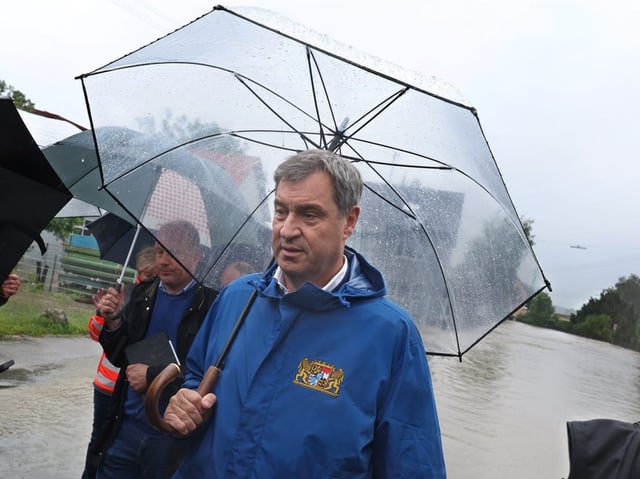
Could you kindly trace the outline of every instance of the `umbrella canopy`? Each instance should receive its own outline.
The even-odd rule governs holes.
[[[131,224],[136,224],[135,218],[129,215],[118,203],[114,198],[105,191],[101,190],[101,179],[92,131],[83,131],[46,146],[42,151],[49,163],[77,200],[87,203],[103,210],[115,213],[122,218],[126,218]]]
[[[549,286],[534,255],[482,131],[475,110],[458,99],[445,96],[440,85],[340,45],[265,10],[217,8],[180,29],[101,68],[81,76],[96,142],[103,183],[131,212],[137,205],[127,199],[128,188],[163,163],[172,162],[174,171],[182,172],[184,166],[171,158],[184,151],[218,165],[221,175],[208,178],[184,173],[205,192],[203,200],[231,213],[226,217],[213,219],[212,253],[198,279],[210,283],[219,273],[225,254],[239,243],[254,244],[257,256],[264,253],[264,236],[272,216],[273,170],[287,155],[310,148],[330,149],[357,164],[365,181],[361,218],[349,245],[363,253],[386,277],[390,297],[410,311],[423,335],[426,353],[459,357],[534,295]],[[116,152],[122,140],[111,127],[153,131],[164,139],[139,149],[126,163]],[[237,196],[226,196],[230,185]],[[152,219],[140,217],[144,225]]]
[[[43,255],[47,248],[39,234],[61,209],[72,198],[71,194],[50,166],[20,117],[12,100],[8,98],[0,98],[0,191],[0,238],[0,280],[5,278],[18,262],[33,241],[37,242]]]
[[[92,217],[99,217],[106,213],[101,208],[85,202],[76,198],[72,198],[55,216],[57,218]]]
[[[219,265],[237,255],[235,247],[226,249],[223,256],[218,245],[236,233],[247,219],[244,196],[239,192],[235,182],[218,162],[184,149],[169,151],[171,147],[162,135],[137,132],[128,128],[107,127],[96,129],[95,135],[111,138],[110,159],[122,165],[135,164],[141,151],[149,151],[159,148],[167,149],[167,153],[145,168],[135,169],[108,188],[102,188],[99,164],[93,139],[94,131],[86,131],[57,142],[43,150],[52,166],[57,170],[76,198],[103,208],[130,223],[132,229],[138,224],[142,224],[147,234],[154,235],[161,224],[175,220],[189,220],[200,233],[205,260],[200,270],[208,270],[207,263],[213,258],[220,258]],[[243,241],[241,248],[253,250],[259,235],[264,246],[259,257],[267,258],[262,262],[256,262],[254,257],[246,261],[251,264],[257,263],[256,270],[262,269],[268,259],[268,229],[252,220],[247,223],[253,224],[252,232],[240,235],[237,242]],[[220,287],[222,270],[211,276],[208,284],[216,288]],[[198,271],[193,273],[195,277],[201,275]]]
[[[101,259],[112,261],[127,266],[131,258],[135,258],[141,249],[147,246],[154,244],[155,239],[148,231],[143,228],[138,229],[136,226],[112,213],[108,213],[103,216],[89,223],[87,227],[97,241]]]
[[[61,139],[66,138],[86,129],[57,115],[32,108],[29,112],[23,110],[19,110],[20,115],[27,128],[40,148],[50,145]]]

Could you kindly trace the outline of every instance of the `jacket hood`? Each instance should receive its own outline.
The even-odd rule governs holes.
[[[347,274],[344,281],[332,292],[326,291],[308,282],[295,292],[287,294],[287,300],[303,309],[319,311],[331,310],[340,306],[349,307],[352,301],[367,298],[381,297],[386,295],[386,285],[382,274],[361,255],[349,247],[345,247],[344,253],[349,263]],[[259,279],[250,280],[250,284],[258,290],[259,294],[264,296],[278,299],[283,297],[283,293],[273,276],[278,265],[274,263]]]

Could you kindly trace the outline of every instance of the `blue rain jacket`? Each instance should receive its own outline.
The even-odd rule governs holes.
[[[262,277],[254,275],[238,279],[220,293],[195,339],[187,359],[188,373],[184,387],[196,389],[208,366],[214,364],[252,290],[257,289],[259,294],[229,352],[214,390],[217,400],[211,420],[189,440],[193,442],[174,478],[442,478],[446,477],[440,432],[430,374],[421,338],[411,319],[405,311],[385,298],[386,289],[382,275],[360,255],[348,249],[349,270],[346,280],[333,292],[326,292],[308,283],[295,292],[284,295],[273,277],[274,267]]]

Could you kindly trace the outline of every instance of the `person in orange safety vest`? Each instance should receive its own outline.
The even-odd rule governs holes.
[[[94,412],[92,432],[87,452],[91,451],[94,441],[98,438],[105,425],[104,417],[106,419],[111,398],[120,369],[112,364],[107,358],[103,351],[94,378]],[[136,283],[153,280],[157,274],[157,268],[155,262],[155,245],[149,245],[140,250],[136,257]],[[98,341],[105,319],[96,313],[89,320],[88,325],[89,335],[94,341]],[[88,453],[82,478],[89,479],[95,478],[97,470],[91,465],[88,460]],[[107,291],[100,290],[91,298],[95,307]]]

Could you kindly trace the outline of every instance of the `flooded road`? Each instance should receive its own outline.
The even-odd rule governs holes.
[[[0,361],[12,359],[16,362],[10,369],[0,374],[0,477],[10,478],[80,478],[84,465],[84,457],[91,430],[93,390],[92,383],[101,349],[97,343],[87,338],[69,338],[52,337],[0,340]]]
[[[451,358],[429,358],[443,434],[443,441],[449,479],[497,479],[506,478],[529,479],[559,479],[568,477],[569,467],[566,421],[609,418],[632,422],[640,420],[640,353],[613,346],[609,344],[509,321],[498,328],[467,354],[461,363]],[[100,352],[99,345],[87,338],[52,338],[38,339],[0,340],[0,362],[13,358],[17,364],[0,376],[0,477],[23,478],[80,478],[90,432],[92,409],[92,381]]]
[[[513,478],[518,479],[565,479],[569,473],[569,459],[566,422],[600,418],[617,419],[628,422],[640,421],[640,353],[606,343],[512,321],[506,321],[463,357],[462,363],[446,358],[431,358],[430,362],[442,432],[448,475],[450,479],[466,478],[481,479]]]

